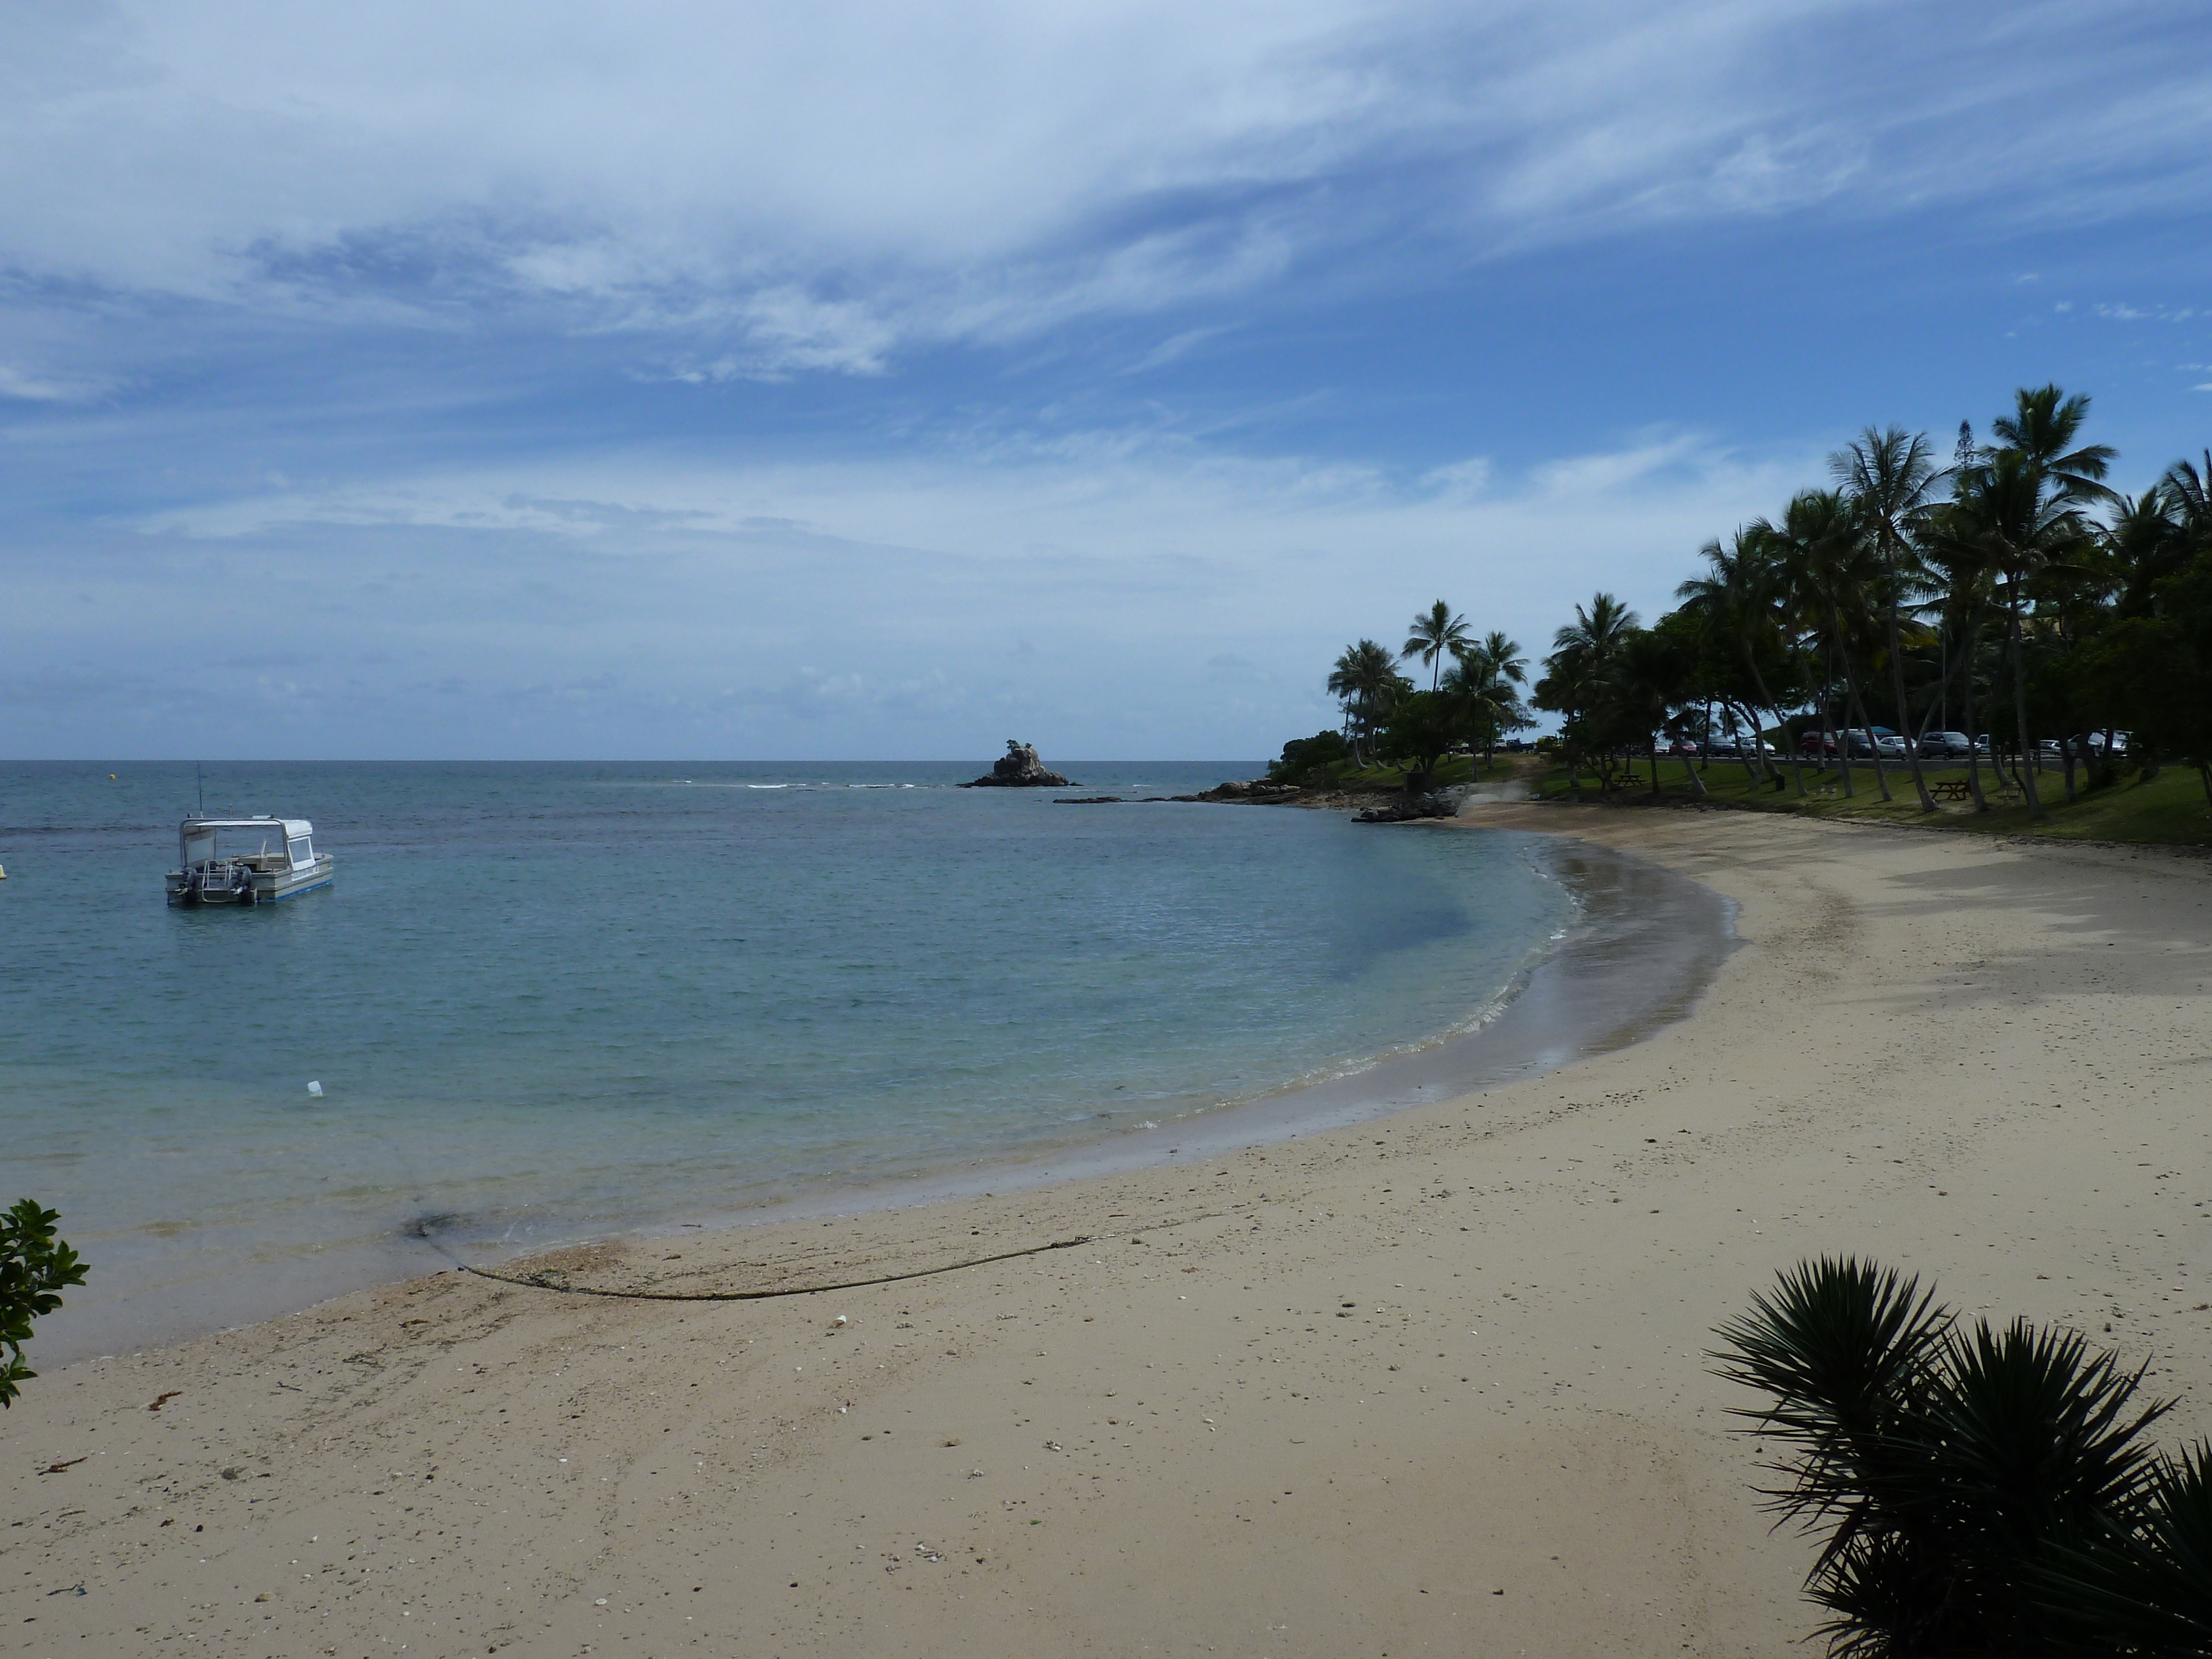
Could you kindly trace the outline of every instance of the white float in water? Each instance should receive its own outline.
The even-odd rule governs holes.
[[[325,1092],[323,1086],[319,1080],[308,1082],[307,1086],[307,1091],[312,1097],[321,1098]]]

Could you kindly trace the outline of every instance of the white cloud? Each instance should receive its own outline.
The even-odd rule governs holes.
[[[2109,319],[2123,321],[2157,320],[2169,322],[2185,321],[2198,314],[2194,307],[2152,307],[2147,308],[2124,303],[2100,303],[2092,307],[2095,315]]]
[[[1492,464],[1487,457],[1474,457],[1462,461],[1432,469],[1423,476],[1422,482],[1445,496],[1460,499],[1479,496],[1489,487],[1492,474]]]
[[[918,0],[829,0],[803,7],[672,0],[650,7],[408,0],[337,12],[272,3],[88,2],[0,15],[12,93],[0,106],[0,258],[31,280],[449,323],[455,305],[544,304],[568,327],[661,329],[691,342],[690,374],[878,373],[907,341],[1017,337],[1070,319],[1250,293],[1354,247],[1453,263],[1533,241],[1815,208],[1870,216],[1948,202],[2017,217],[2095,216],[2201,200],[2212,179],[2212,106],[2202,61],[2170,47],[2192,15],[2178,3],[2137,8],[2128,20],[2040,9],[2036,27],[1856,0],[1692,0],[1656,11],[1622,1],[1232,0],[1068,0],[1048,8],[991,0],[950,9]],[[2021,114],[2061,106],[2063,124]]]
[[[76,403],[94,400],[113,390],[113,382],[96,379],[60,377],[26,371],[7,362],[0,362],[0,398],[40,403]]]
[[[1539,466],[1534,477],[1544,495],[1553,501],[1577,501],[1617,492],[1625,486],[1645,482],[1661,471],[1686,463],[1710,462],[1701,453],[1700,441],[1693,434],[1655,437],[1622,450],[1564,459]]]
[[[112,751],[128,730],[149,753],[223,738],[200,718],[236,721],[235,744],[305,753],[988,755],[1010,717],[1060,754],[1254,754],[1329,720],[1322,676],[1348,639],[1399,637],[1412,611],[1442,593],[1474,621],[1536,645],[1600,586],[1656,615],[1708,537],[1774,505],[1818,465],[1814,453],[1757,463],[1676,433],[1507,474],[1478,462],[1417,476],[1300,456],[1226,458],[1174,438],[1119,433],[1095,439],[1005,437],[992,453],[777,465],[684,465],[650,453],[571,458],[320,489],[289,488],[107,527],[65,561],[32,545],[5,552],[12,603],[0,617],[0,702],[38,714],[15,729],[62,752]],[[211,588],[236,598],[217,614],[189,601]],[[133,674],[100,692],[100,665],[121,663]]]

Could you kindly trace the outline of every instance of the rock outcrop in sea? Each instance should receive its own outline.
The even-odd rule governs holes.
[[[1358,812],[1354,821],[1364,823],[1395,823],[1423,819],[1448,818],[1456,816],[1459,803],[1453,793],[1442,792],[1404,796],[1386,805]]]
[[[1072,787],[1069,778],[1043,767],[1036,747],[1009,739],[1006,754],[994,763],[991,774],[959,786],[963,787]]]
[[[1266,779],[1225,781],[1200,793],[1195,799],[1205,801],[1260,804],[1293,799],[1303,793],[1299,786]]]

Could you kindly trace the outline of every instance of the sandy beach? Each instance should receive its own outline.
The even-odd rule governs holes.
[[[1376,834],[1480,834],[1486,824],[1569,833],[1662,863],[1735,901],[1741,940],[1692,1014],[1631,1047],[1370,1123],[1135,1172],[913,1209],[572,1252],[549,1263],[572,1285],[698,1292],[873,1278],[1057,1244],[995,1263],[834,1293],[740,1303],[609,1299],[443,1273],[170,1348],[49,1369],[0,1419],[0,1651],[33,1655],[1773,1655],[1815,1622],[1797,1595],[1808,1547],[1766,1531],[1732,1391],[1706,1373],[1711,1328],[1805,1255],[1854,1251],[1925,1274],[1956,1308],[2067,1322],[2153,1364],[2152,1388],[2179,1398],[2167,1443],[2212,1431],[2212,1289],[2202,1256],[2212,1057],[2212,865],[2165,852],[2008,843],[1733,814],[1486,805],[1457,823]]]

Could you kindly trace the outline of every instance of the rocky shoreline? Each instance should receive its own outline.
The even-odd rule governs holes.
[[[1409,794],[1396,789],[1347,789],[1341,787],[1316,787],[1264,778],[1228,781],[1194,794],[1131,796],[1105,795],[1057,797],[1054,805],[1088,805],[1169,802],[1299,806],[1352,812],[1359,823],[1383,823],[1455,818],[1465,799],[1495,785],[1458,784],[1439,790]],[[1074,787],[1070,779],[1044,767],[1035,746],[1009,739],[1006,754],[994,763],[992,773],[963,784],[960,787]]]
[[[1356,822],[1379,823],[1455,817],[1464,787],[1412,795],[1399,792],[1349,791],[1340,788],[1319,788],[1265,779],[1227,781],[1190,799],[1216,803],[1275,805],[1281,805],[1355,811]]]

